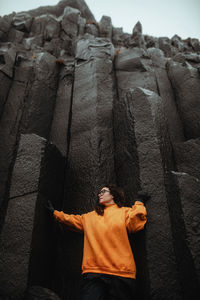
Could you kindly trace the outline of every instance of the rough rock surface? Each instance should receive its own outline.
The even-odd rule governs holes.
[[[30,255],[32,235],[34,220],[34,214],[37,197],[41,160],[44,153],[45,143],[44,139],[33,134],[31,135],[22,135],[20,141],[17,155],[12,175],[10,189],[10,198],[8,204],[7,212],[1,236],[0,256],[1,260],[0,267],[0,292],[4,297],[17,298],[25,291],[27,284],[28,270]]]
[[[84,0],[63,0],[54,6],[48,6],[0,17],[0,234],[0,298],[4,300],[58,299],[79,300],[79,293],[83,240],[82,236],[54,223],[42,204],[49,198],[56,208],[69,213],[83,213],[93,209],[98,188],[109,181],[124,187],[128,205],[133,204],[138,189],[145,188],[151,195],[151,199],[147,204],[148,222],[144,231],[130,237],[138,269],[136,297],[142,300],[192,300],[199,294],[200,276],[200,231],[199,224],[200,202],[200,155],[200,44],[197,38],[182,40],[176,33],[172,38],[143,35],[140,21],[133,28],[132,34],[124,33],[122,28],[114,28],[110,16],[103,16],[98,24]]]

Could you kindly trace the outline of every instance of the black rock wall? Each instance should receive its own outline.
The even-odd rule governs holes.
[[[9,300],[28,299],[79,299],[78,290],[80,283],[83,235],[67,231],[65,227],[56,225],[43,208],[44,199],[50,199],[57,209],[61,209],[68,213],[84,213],[91,210],[96,200],[97,189],[104,183],[113,182],[123,187],[127,197],[127,205],[131,205],[139,189],[144,188],[151,194],[151,199],[147,204],[148,222],[144,231],[129,237],[137,263],[137,299],[192,300],[199,291],[200,275],[200,159],[199,155],[200,141],[200,44],[198,39],[182,39],[176,35],[172,38],[143,35],[140,21],[134,26],[132,34],[124,33],[121,28],[114,28],[110,17],[104,15],[98,24],[83,0],[64,0],[55,5],[0,17],[0,242],[0,298]]]

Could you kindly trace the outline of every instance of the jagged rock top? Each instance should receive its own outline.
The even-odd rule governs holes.
[[[111,18],[107,16],[103,16],[98,24],[84,0],[63,0],[54,6],[44,6],[31,10],[17,13],[13,12],[12,14],[6,16],[0,17],[0,43],[11,43],[16,51],[46,51],[58,58],[66,56],[75,57],[77,41],[86,34],[88,34],[94,37],[105,38],[112,42],[116,50],[115,54],[122,52],[124,48],[128,49],[138,47],[145,50],[152,47],[157,48],[163,51],[165,57],[175,57],[176,60],[181,61],[189,60],[195,63],[199,63],[200,43],[198,39],[190,38],[183,40],[176,34],[170,39],[167,37],[155,37],[143,34],[142,29],[142,24],[138,21],[133,28],[132,34],[124,33],[122,28],[115,28],[112,24]]]

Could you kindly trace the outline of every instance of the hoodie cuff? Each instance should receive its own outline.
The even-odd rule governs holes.
[[[144,202],[140,200],[136,200],[135,203],[136,204],[140,205],[144,205]]]

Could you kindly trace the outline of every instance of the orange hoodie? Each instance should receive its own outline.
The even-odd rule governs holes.
[[[99,215],[94,211],[85,214],[79,215],[66,214],[62,211],[54,210],[54,218],[58,221],[63,223],[73,230],[81,231],[84,232],[84,246],[82,266],[82,273],[101,273],[114,275],[136,279],[136,266],[128,237],[127,230],[132,233],[143,229],[146,222],[146,210],[142,202],[136,201],[132,208],[128,207],[123,207],[119,208],[116,204],[111,204],[105,207],[103,216]]]

